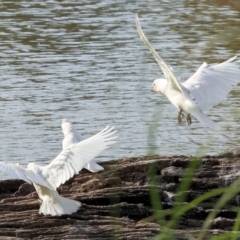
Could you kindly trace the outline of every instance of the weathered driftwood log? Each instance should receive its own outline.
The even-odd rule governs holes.
[[[176,190],[189,163],[193,158],[185,156],[147,156],[149,157],[127,158],[102,164],[106,170],[95,174],[82,170],[79,174],[60,187],[59,191],[62,196],[81,201],[83,206],[75,213],[70,216],[52,217],[38,214],[39,202],[36,192],[32,186],[19,180],[8,180],[0,182],[0,239],[89,239],[93,240],[110,239],[147,239],[158,234],[161,229],[152,216],[154,212],[149,194],[149,169],[154,163],[155,178],[164,209],[171,208],[175,200]],[[238,177],[240,168],[240,151],[235,150],[223,153],[217,156],[205,156],[201,158],[201,162],[197,169],[190,188],[187,193],[186,203],[200,195],[213,189],[229,185]],[[175,239],[186,239],[183,234],[199,231],[206,217],[219,197],[214,197],[209,199],[205,205],[194,208],[182,216],[176,228],[178,233]],[[212,224],[209,232],[231,231],[236,215],[236,210],[240,203],[238,195],[233,197],[223,209],[219,210]]]

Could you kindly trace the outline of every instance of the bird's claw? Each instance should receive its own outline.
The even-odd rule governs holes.
[[[182,119],[184,118],[184,114],[182,110],[180,110],[178,114],[178,123],[181,124],[183,123]],[[186,117],[187,125],[190,126],[192,122],[191,117],[190,113],[189,115],[188,113]]]
[[[190,126],[192,122],[191,117],[191,115],[189,113],[186,118],[187,122],[187,125]]]
[[[183,115],[182,110],[180,110],[178,114],[178,122],[179,124],[183,123],[182,120],[184,117],[184,113]]]

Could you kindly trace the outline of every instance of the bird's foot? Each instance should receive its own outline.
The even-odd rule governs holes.
[[[179,124],[183,123],[182,119],[184,118],[184,115],[181,109],[178,113],[178,117],[176,118],[178,118],[178,122]]]
[[[191,117],[191,115],[189,113],[186,118],[187,124],[189,126],[190,126],[192,122]]]

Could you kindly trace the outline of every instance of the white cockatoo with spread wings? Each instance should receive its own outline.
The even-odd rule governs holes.
[[[136,26],[141,39],[151,52],[163,72],[165,79],[156,79],[153,83],[153,90],[166,96],[173,105],[179,110],[178,115],[178,122],[181,123],[185,113],[186,115],[187,124],[191,125],[191,116],[193,116],[204,125],[212,129],[219,129],[218,124],[213,121],[203,113],[204,110],[208,110],[222,101],[232,89],[235,86],[240,82],[240,66],[236,56],[222,63],[210,66],[206,63],[203,63],[195,73],[186,81],[180,84],[177,79],[167,65],[157,53],[151,45],[142,30],[140,24],[137,13],[135,17]]]
[[[40,207],[39,212],[45,215],[60,216],[64,214],[71,214],[77,211],[81,204],[80,202],[62,197],[58,194],[57,189],[60,185],[64,183],[76,174],[78,174],[81,169],[89,163],[103,151],[115,143],[116,133],[112,128],[106,127],[102,131],[91,137],[76,143],[70,144],[49,164],[43,167],[38,165],[35,163],[29,163],[26,169],[18,164],[0,162],[0,171],[8,175],[14,179],[21,179],[34,186],[38,195],[42,202]]]

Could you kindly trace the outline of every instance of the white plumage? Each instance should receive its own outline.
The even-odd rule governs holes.
[[[64,140],[63,138],[62,146],[63,150],[67,148],[72,144],[75,144],[79,142],[84,140],[84,137],[80,134],[77,131],[74,126],[70,122],[63,118],[61,127],[64,135]],[[97,164],[95,160],[94,159],[89,163],[84,166],[84,168],[85,168],[92,172],[97,172],[103,170],[104,170],[104,168],[98,164]]]
[[[197,71],[188,80],[183,83],[179,83],[177,79],[163,60],[152,47],[143,32],[137,14],[136,14],[135,18],[137,29],[141,39],[149,49],[155,58],[155,59],[162,70],[166,79],[156,79],[153,83],[153,90],[166,96],[173,105],[179,110],[178,117],[179,124],[180,123],[185,112],[188,125],[191,125],[191,114],[203,124],[213,129],[217,129],[218,125],[203,113],[202,110],[207,110],[220,103],[232,89],[235,86],[240,82],[240,75],[239,62],[236,62],[237,56],[234,57],[222,63],[211,66],[208,66],[207,63],[203,63]]]
[[[223,100],[232,89],[235,86],[240,82],[240,74],[239,63],[236,62],[237,56],[236,56],[222,63],[213,65],[209,67],[207,63],[203,63],[200,67],[188,80],[180,84],[188,90],[188,93],[192,95],[202,110],[209,110],[209,109],[223,101]]]
[[[91,137],[75,144],[74,143],[65,148],[51,163],[43,167],[40,166],[34,163],[29,163],[27,169],[26,169],[18,164],[4,163],[0,163],[0,170],[15,179],[21,179],[31,184],[33,184],[42,202],[39,212],[45,215],[60,216],[64,214],[71,214],[77,211],[80,206],[80,202],[65,198],[60,196],[57,191],[58,187],[79,172],[85,165],[89,163],[104,150],[108,148],[115,143],[114,139],[118,136],[114,135],[116,131],[112,131],[113,128],[106,127],[102,131]]]

